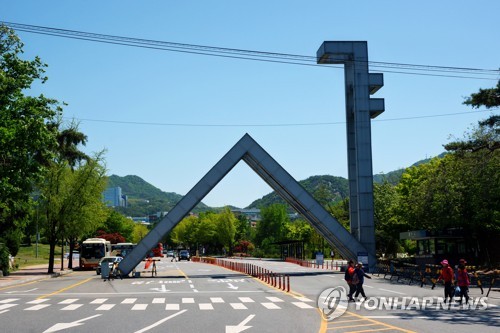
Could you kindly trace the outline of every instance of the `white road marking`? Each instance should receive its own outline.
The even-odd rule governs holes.
[[[314,302],[314,301],[306,297],[296,297],[296,299],[300,300],[298,301],[307,302]]]
[[[6,304],[0,305],[0,310],[2,310],[10,308],[18,305],[19,304],[15,304],[9,303],[11,304]]]
[[[262,305],[268,309],[282,309],[274,303],[261,303]]]
[[[199,309],[202,310],[214,310],[212,303],[199,303]]]
[[[249,309],[242,303],[230,303],[231,307],[236,310],[242,310]]]
[[[310,305],[303,302],[290,302],[293,304],[298,307],[302,309],[304,309],[315,308],[311,306]]]
[[[13,302],[18,300],[20,299],[12,298],[11,299],[7,299],[3,300],[0,301],[0,304]]]
[[[92,304],[103,304],[106,300],[107,302],[107,298],[100,298],[96,299],[89,303]]]
[[[59,304],[71,304],[77,301],[79,299],[67,299],[65,300],[64,300],[58,303]]]
[[[136,298],[128,298],[124,299],[121,303],[122,304],[131,304],[136,303],[134,302],[138,299]]]
[[[61,310],[68,311],[72,311],[77,309],[83,305],[84,304],[71,304],[67,306],[61,309]]]
[[[146,309],[148,305],[149,304],[134,304],[134,305],[131,310],[146,310]]]
[[[49,299],[38,299],[34,300],[26,303],[29,304],[39,304],[49,301]]]
[[[196,302],[194,300],[194,298],[182,298],[182,303],[186,304],[187,303],[192,303]]]
[[[253,303],[254,301],[254,300],[248,297],[239,297],[239,300],[244,303]]]
[[[147,331],[157,326],[170,319],[187,311],[188,310],[183,310],[179,312],[171,315],[155,323],[140,330],[133,333],[142,333]]]
[[[363,284],[363,287],[371,288],[375,288],[372,286],[368,286],[370,285]]]
[[[173,310],[178,311],[180,309],[180,305],[178,304],[166,304],[166,306],[165,310]]]
[[[277,297],[265,297],[272,302],[284,302],[283,300]]]
[[[2,310],[4,311],[0,311],[0,314],[2,314],[9,311],[10,310]]]
[[[111,309],[116,305],[114,304],[103,304],[97,308],[96,311],[107,311]]]
[[[49,304],[40,304],[24,309],[26,311],[37,311],[49,306],[51,305]]]
[[[165,303],[165,298],[154,298],[152,301],[153,304],[161,304]]]
[[[224,303],[224,300],[222,298],[218,297],[212,297],[210,298],[212,303]]]

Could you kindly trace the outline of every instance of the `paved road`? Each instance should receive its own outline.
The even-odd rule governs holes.
[[[394,283],[377,276],[365,283],[365,291],[373,300],[348,304],[343,315],[330,321],[323,320],[317,302],[323,290],[338,286],[344,286],[343,273],[302,267],[293,264],[275,261],[234,260],[260,266],[278,273],[290,274],[291,293],[286,293],[263,283],[259,280],[244,274],[213,265],[189,262],[172,262],[163,258],[158,264],[158,275],[153,277],[148,273],[139,278],[131,278],[122,280],[104,281],[93,272],[75,272],[56,278],[51,278],[14,285],[0,287],[0,325],[3,332],[96,332],[103,330],[110,332],[278,332],[447,332],[498,332],[500,298],[495,294],[486,301],[488,306],[479,310],[435,309],[435,304],[423,310],[414,305],[410,309],[381,309],[373,303],[383,297],[398,297],[400,303],[406,297],[406,303],[414,296],[420,299],[424,297],[435,298],[442,295],[442,290]],[[481,295],[477,289],[473,289],[470,294],[477,299]]]

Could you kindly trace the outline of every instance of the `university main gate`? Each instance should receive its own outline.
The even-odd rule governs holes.
[[[119,268],[126,276],[137,266],[150,250],[192,210],[232,169],[241,159],[251,168],[279,195],[314,227],[316,231],[338,250],[342,257],[355,259],[361,254],[368,257],[368,265],[372,267],[376,264],[373,207],[373,186],[371,144],[371,119],[377,116],[384,111],[384,99],[371,99],[369,95],[375,93],[383,84],[382,74],[368,74],[367,42],[324,42],[317,53],[318,63],[325,64],[345,64],[346,111],[350,205],[350,220],[351,234],[332,216],[248,134],[244,135],[141,241],[119,264]]]

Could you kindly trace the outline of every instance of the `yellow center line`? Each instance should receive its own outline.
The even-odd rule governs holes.
[[[44,279],[36,280],[37,281],[32,281],[21,284],[15,284],[1,288],[0,287],[0,291],[3,290],[4,290],[16,287],[20,287],[32,284],[40,281],[45,280],[45,277]]]
[[[52,293],[40,296],[36,299],[41,299],[52,296],[57,294],[75,287],[83,284],[95,278],[88,278],[88,279],[81,281],[77,283],[61,289]]]

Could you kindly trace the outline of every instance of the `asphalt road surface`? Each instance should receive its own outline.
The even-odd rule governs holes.
[[[424,309],[414,304],[408,309],[380,307],[374,302],[382,297],[393,300],[397,297],[400,303],[406,298],[436,298],[443,295],[441,286],[434,289],[391,282],[381,277],[375,277],[365,283],[366,295],[373,300],[347,304],[342,310],[342,316],[333,319],[326,316],[323,308],[318,308],[318,299],[324,301],[321,297],[323,291],[338,286],[344,286],[343,273],[303,267],[294,264],[275,261],[247,260],[235,260],[261,266],[278,273],[290,274],[291,291],[287,293],[248,275],[209,264],[190,262],[172,262],[168,259],[163,259],[157,263],[157,275],[152,277],[150,272],[142,273],[141,277],[105,281],[93,271],[76,272],[56,278],[27,283],[0,289],[0,332],[125,332],[129,333],[156,332],[324,332],[468,332],[498,332],[499,322],[499,299],[498,292],[486,300],[481,299],[479,290],[471,289],[471,296],[478,301],[475,309],[436,309],[434,303]],[[143,270],[142,263],[136,270]]]

